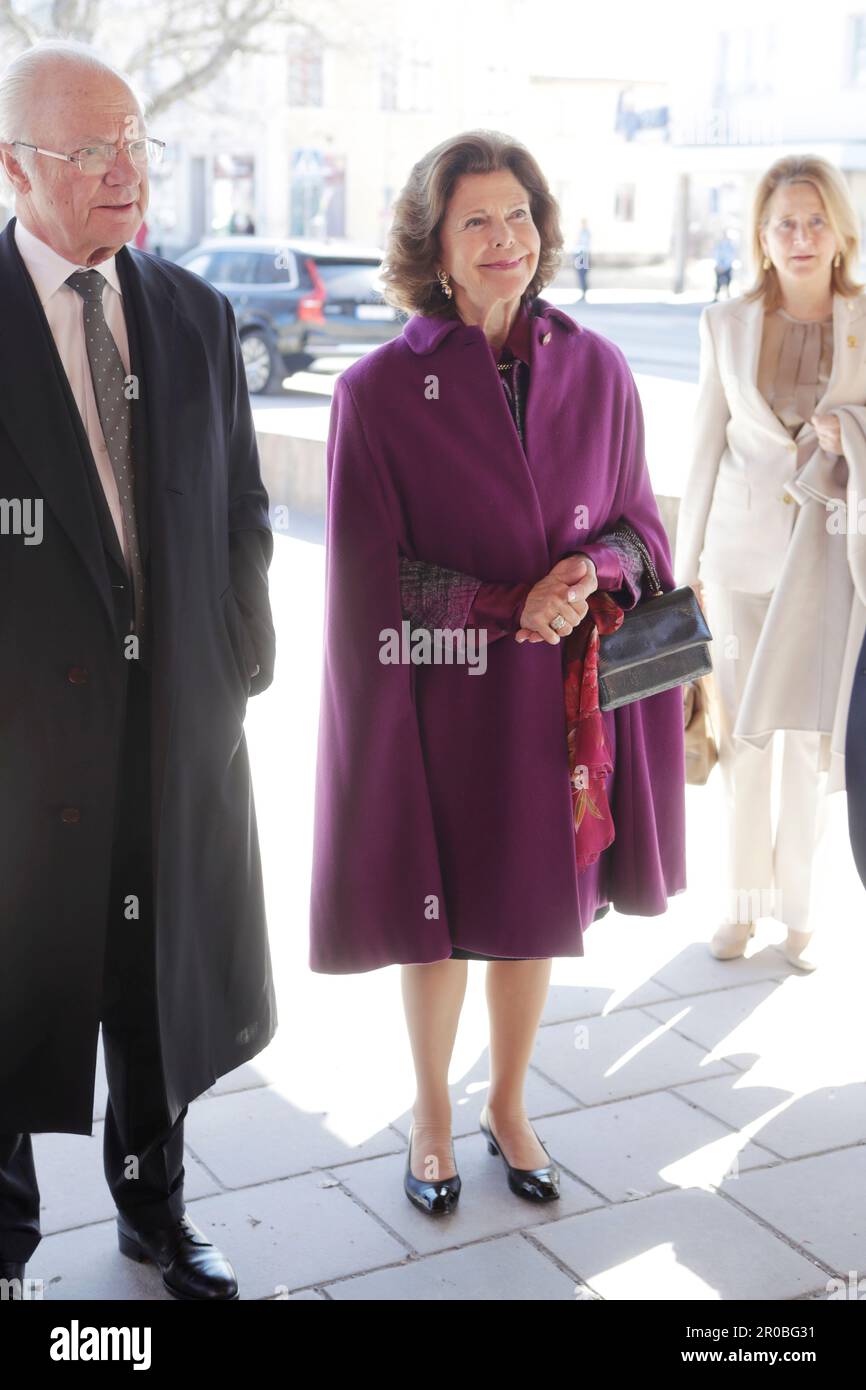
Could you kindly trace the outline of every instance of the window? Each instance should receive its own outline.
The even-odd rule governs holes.
[[[410,40],[400,44],[390,42],[380,48],[379,60],[380,110],[429,111],[433,109],[433,63],[429,55],[427,41]]]
[[[184,268],[206,279],[210,279],[209,271],[212,263],[212,255],[209,253],[199,253],[184,263]]]
[[[296,268],[298,276],[298,288],[304,292],[312,290],[316,287],[310,268],[312,263],[308,257],[301,257],[296,260]]]
[[[345,260],[316,258],[316,268],[319,277],[326,287],[329,299],[346,299],[364,302],[381,299],[381,283],[379,279],[380,264]]]
[[[767,97],[771,95],[775,84],[779,47],[778,25],[765,24],[760,26],[732,28],[720,36],[721,54],[721,84],[728,98]]]
[[[300,30],[290,36],[288,46],[288,105],[294,107],[321,107],[323,103],[323,66],[324,58],[322,42],[315,36]]]
[[[261,284],[278,284],[285,287],[292,286],[296,283],[296,267],[294,254],[283,250],[279,254],[279,266],[277,262],[277,250],[272,253],[257,253],[255,258],[256,262],[256,283]]]
[[[398,76],[399,58],[397,47],[392,43],[382,45],[379,55],[379,105],[381,110],[393,111],[398,109],[398,96],[399,80]]]
[[[848,16],[848,79],[851,84],[857,86],[866,86],[866,15],[862,14]]]
[[[232,284],[249,284],[255,281],[256,257],[246,251],[222,251],[215,254],[213,264],[207,277],[215,283]]]

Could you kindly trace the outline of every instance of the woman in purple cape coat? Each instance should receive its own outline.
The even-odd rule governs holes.
[[[481,1127],[506,1164],[511,1190],[538,1201],[558,1196],[557,1171],[527,1120],[522,1091],[555,956],[581,956],[585,926],[609,909],[648,916],[665,912],[668,897],[685,888],[682,692],[677,688],[602,714],[614,768],[607,782],[615,839],[593,864],[578,873],[566,737],[561,636],[567,636],[587,612],[587,598],[610,569],[611,553],[599,538],[624,519],[644,538],[664,588],[673,587],[669,549],[644,459],[642,413],[633,377],[619,348],[537,297],[555,272],[562,240],[557,205],[536,162],[522,144],[483,130],[447,140],[418,162],[396,204],[383,274],[388,302],[413,312],[401,335],[353,364],[336,383],[329,430],[325,646],[318,750],[311,913],[311,969],[327,973],[362,972],[399,962],[418,1087],[404,1183],[407,1196],[425,1212],[451,1211],[460,1191],[450,1143],[449,1063],[466,983],[466,955],[489,959],[487,982],[491,1024],[491,1083]],[[505,635],[474,648],[470,629],[456,661],[420,643],[404,618],[400,565],[408,560],[457,577],[465,622],[474,590],[527,593]],[[517,430],[495,360],[521,313],[527,326],[531,384]],[[616,571],[616,602],[628,608],[640,594]],[[586,556],[563,582],[558,561]]]

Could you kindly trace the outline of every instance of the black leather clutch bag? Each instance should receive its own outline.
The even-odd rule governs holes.
[[[708,645],[712,636],[694,590],[686,585],[666,593],[662,591],[656,571],[642,538],[625,522],[614,528],[628,538],[640,552],[650,587],[650,596],[625,612],[622,625],[615,632],[599,635],[599,708],[609,710],[699,678],[713,670]]]

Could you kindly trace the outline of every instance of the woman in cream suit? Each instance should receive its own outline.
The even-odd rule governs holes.
[[[801,970],[815,968],[804,953],[815,924],[810,908],[812,871],[830,755],[827,708],[839,693],[844,645],[851,646],[852,589],[845,543],[829,543],[824,493],[798,489],[798,480],[821,468],[829,495],[846,497],[847,467],[839,425],[854,431],[866,396],[866,295],[852,277],[859,261],[858,222],[842,174],[821,158],[787,157],[774,164],[759,182],[753,209],[753,257],[759,269],[756,284],[745,296],[705,307],[700,320],[701,364],[693,459],[680,509],[676,550],[676,582],[701,589],[713,639],[714,668],[720,707],[720,760],[727,804],[727,903],[710,949],[720,960],[742,956],[758,917],[775,916],[789,928],[782,953]],[[780,812],[774,843],[771,820],[772,732],[785,729]],[[806,515],[803,505],[817,496],[822,508]]]

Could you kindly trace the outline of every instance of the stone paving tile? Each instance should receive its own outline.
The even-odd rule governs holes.
[[[726,1126],[664,1091],[558,1115],[535,1124],[555,1161],[608,1201],[620,1202],[672,1187],[708,1186],[722,1181],[735,1161],[744,1169],[773,1162],[773,1156],[757,1145],[743,1140]]]
[[[609,1000],[615,992],[608,986],[583,985],[577,986],[551,983],[542,1019],[542,1025],[601,1015],[608,1007]],[[611,1009],[611,1013],[677,998],[671,989],[651,978],[643,981]]]
[[[283,1070],[279,1048],[273,1043],[251,1062],[243,1065],[221,1077],[207,1092],[207,1096],[217,1096],[243,1090],[247,1090],[269,1085],[282,1079]]]
[[[866,1202],[862,1196],[866,1187],[866,1146],[861,1145],[809,1158],[790,1161],[768,1171],[744,1173],[724,1184],[722,1190],[842,1275],[854,1269],[860,1278],[866,1277]]]
[[[408,1254],[407,1247],[341,1189],[334,1179],[319,1173],[261,1185],[195,1203],[190,1214],[226,1252],[237,1272],[242,1299],[263,1299],[318,1286],[322,1283],[402,1260]]]
[[[386,1127],[356,1146],[351,1145],[327,1129],[327,1115],[302,1112],[274,1087],[260,1087],[250,1090],[226,1093],[192,1105],[185,1123],[185,1142],[226,1188],[245,1187],[350,1160],[376,1156],[401,1149],[401,1137]]]
[[[480,1113],[486,1103],[489,1086],[489,1057],[486,1050],[475,1064],[456,1082],[449,1086],[452,1110],[452,1133],[455,1138],[477,1132]],[[536,1070],[530,1066],[524,1090],[524,1096],[529,1118],[573,1109],[575,1104],[573,1097],[549,1081]],[[407,1141],[413,1113],[410,1107],[393,1119],[390,1123]]]
[[[292,1293],[287,1293],[281,1292],[274,1295],[269,1301],[327,1301],[325,1295],[315,1290],[308,1289]]]
[[[118,1247],[114,1220],[90,1225],[48,1236],[41,1241],[26,1269],[27,1278],[41,1278],[44,1282],[43,1300],[79,1300],[177,1301],[164,1289],[158,1270],[152,1264],[135,1261],[121,1254]]]
[[[518,1236],[508,1236],[408,1262],[327,1286],[327,1296],[336,1301],[366,1300],[383,1301],[562,1301],[574,1298],[574,1281],[564,1274],[528,1241]]]
[[[306,1287],[404,1259],[408,1251],[330,1179],[310,1175],[189,1203],[189,1216],[225,1253],[236,1270],[242,1299],[273,1299]],[[172,1299],[153,1264],[133,1261],[118,1252],[114,1222],[105,1222],[44,1238],[27,1268],[28,1276],[45,1280],[45,1298],[84,1299]]]
[[[533,1065],[586,1106],[618,1098],[661,1089],[709,1075],[722,1075],[732,1070],[725,1062],[707,1062],[704,1049],[666,1029],[647,1013],[637,1009],[614,1013],[606,1017],[553,1025],[540,1029],[533,1057]]]
[[[554,1224],[529,1228],[528,1233],[605,1299],[634,1301],[665,1300],[780,1300],[793,1298],[824,1286],[827,1274],[805,1257],[719,1196],[689,1188],[593,1211]]]
[[[481,1133],[454,1142],[455,1160],[462,1184],[457,1210],[447,1216],[433,1217],[415,1209],[403,1190],[406,1154],[332,1168],[333,1175],[416,1251],[427,1253],[517,1230],[532,1222],[560,1219],[564,1216],[598,1204],[599,1198],[563,1173],[560,1200],[539,1206],[510,1192],[503,1160],[497,1155],[490,1155]],[[535,1129],[545,1142],[549,1121],[538,1121]]]
[[[739,1130],[749,1125],[753,1137],[763,1146],[783,1158],[796,1158],[831,1149],[866,1143],[866,1084],[860,1083],[820,1088],[813,1092],[792,1098],[791,1093],[781,1088],[752,1085],[743,1077],[733,1086],[727,1077],[692,1083],[672,1092],[699,1106]],[[767,1116],[765,1123],[760,1123],[762,1116]]]
[[[34,1134],[32,1138],[37,1180],[40,1192],[40,1221],[43,1235],[115,1217],[116,1208],[105,1178],[102,1152],[104,1124],[97,1124],[93,1136],[47,1133]],[[184,1151],[184,1192],[189,1200],[220,1191],[219,1186],[190,1152]]]
[[[719,961],[712,956],[705,941],[689,943],[667,962],[657,965],[653,972],[654,979],[675,994],[685,995],[714,990],[725,990],[767,979],[782,981],[795,972],[771,946],[758,950],[755,954],[732,961]]]
[[[759,1055],[771,1055],[787,1047],[800,1050],[805,1042],[807,1053],[815,1057],[823,1046],[831,1054],[835,1044],[832,1038],[821,1039],[817,1022],[831,1006],[815,987],[819,983],[810,977],[800,976],[781,985],[770,981],[744,985],[736,989],[688,996],[676,1001],[661,1002],[646,1006],[646,1012],[664,1023],[673,1020],[676,1031],[710,1052],[722,1052],[725,1059],[741,1066],[748,1065]],[[804,1007],[809,1009],[809,1030],[804,1032]],[[804,989],[808,991],[808,998],[801,995]]]

